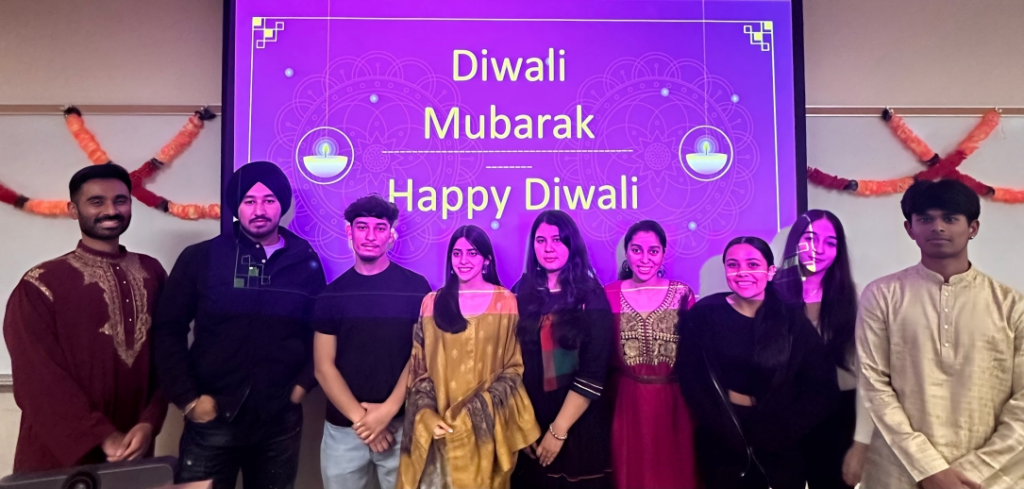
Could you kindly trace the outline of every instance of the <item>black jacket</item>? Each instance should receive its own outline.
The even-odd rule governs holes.
[[[231,422],[245,403],[244,418],[249,421],[265,420],[285,407],[295,384],[309,390],[316,385],[312,361],[312,330],[309,319],[315,297],[325,287],[325,277],[319,257],[308,242],[282,227],[279,231],[286,244],[267,260],[265,250],[242,233],[236,223],[233,232],[186,248],[179,257],[168,279],[155,313],[152,330],[152,355],[165,397],[181,408],[205,393],[217,401],[218,417]],[[189,349],[188,340],[190,325],[194,321],[194,341]]]
[[[710,319],[712,308],[731,307],[725,300],[726,294],[716,294],[704,298],[687,311],[680,310],[679,332],[680,342],[675,367],[685,399],[695,419],[695,447],[702,474],[710,487],[727,487],[759,465],[770,479],[800,477],[791,472],[800,468],[800,460],[790,460],[790,454],[797,453],[800,438],[830,413],[838,396],[836,370],[813,326],[802,312],[792,308],[787,308],[789,352],[788,361],[767,376],[772,379],[765,395],[757,399],[755,407],[749,409],[741,424],[734,405],[727,401],[726,388],[721,384],[711,332],[716,325]]]

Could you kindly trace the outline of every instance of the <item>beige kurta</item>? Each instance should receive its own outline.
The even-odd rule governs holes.
[[[486,312],[468,319],[467,330],[454,334],[441,331],[434,322],[433,309],[436,292],[426,296],[421,307],[421,318],[414,328],[409,392],[407,400],[406,422],[397,489],[499,489],[508,487],[518,451],[540,438],[540,430],[522,380],[524,367],[516,333],[518,314],[515,296],[505,288],[497,287]],[[454,431],[441,440],[433,440],[433,429],[442,420]]]
[[[944,282],[941,276],[920,264],[871,283],[863,293],[857,327],[857,344],[861,367],[860,388],[877,429],[871,443],[862,489],[915,489],[919,480],[952,466],[988,489],[1019,489],[1024,483],[1024,295],[973,269]]]

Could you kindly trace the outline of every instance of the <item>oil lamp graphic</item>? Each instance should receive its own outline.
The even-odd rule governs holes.
[[[319,185],[330,185],[338,182],[345,178],[350,172],[355,163],[355,152],[351,139],[343,132],[337,128],[329,126],[321,126],[310,129],[299,140],[295,148],[294,161],[297,169],[304,178],[310,182]]]
[[[678,151],[679,161],[684,171],[693,179],[704,182],[708,182],[719,179],[728,173],[732,165],[734,157],[734,147],[728,136],[719,128],[709,125],[701,125],[692,128],[686,132],[679,142]]]
[[[322,137],[313,144],[313,148],[316,152],[315,154],[303,156],[302,160],[306,169],[313,175],[320,178],[330,178],[344,171],[349,161],[349,157],[339,154],[337,142],[333,139],[329,137]]]
[[[694,149],[695,153],[691,153],[684,155],[686,160],[691,169],[700,174],[705,175],[712,175],[720,171],[725,166],[728,161],[728,154],[717,152],[717,143],[713,137],[706,135],[697,139]]]

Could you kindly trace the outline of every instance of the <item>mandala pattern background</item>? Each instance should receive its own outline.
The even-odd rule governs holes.
[[[445,244],[456,226],[472,223],[487,229],[494,243],[501,279],[511,285],[521,273],[530,225],[540,209],[559,207],[573,215],[583,230],[599,279],[612,281],[623,257],[621,239],[629,225],[641,219],[657,219],[669,234],[667,275],[696,285],[702,265],[719,253],[725,242],[739,233],[771,238],[793,210],[792,92],[786,92],[788,62],[788,9],[771,4],[776,22],[727,20],[652,22],[505,21],[499,18],[454,19],[318,17],[296,7],[296,17],[262,17],[260,27],[284,25],[288,29],[273,32],[274,42],[258,50],[254,41],[266,39],[266,31],[247,31],[244,40],[251,50],[236,58],[245,105],[234,112],[249,127],[235,133],[235,164],[266,158],[284,168],[296,190],[295,214],[288,227],[312,241],[331,280],[352,263],[343,214],[346,204],[373,191],[393,199],[402,210],[392,259],[423,274],[437,287],[444,276]],[[565,63],[565,78],[499,80],[494,67],[507,57],[515,64],[519,56]],[[491,111],[515,120],[534,120],[535,132],[508,138],[491,128],[482,139],[469,139],[467,124],[475,128]],[[446,216],[440,208],[420,210],[421,189],[434,189],[439,201],[446,187],[462,191],[462,205]],[[429,106],[441,125],[455,108],[463,130],[460,139],[424,125]],[[568,140],[539,122],[565,113],[576,127],[589,119],[589,128],[572,127]],[[469,186],[478,186],[488,192],[489,202],[468,213]],[[491,78],[470,74],[474,58],[482,71],[484,54],[491,69]]]
[[[324,73],[302,80],[295,91],[292,102],[281,108],[275,121],[276,137],[267,158],[284,168],[296,189],[296,209],[291,229],[311,242],[320,253],[329,277],[340,273],[340,263],[349,263],[351,255],[345,235],[343,214],[345,206],[357,198],[386,187],[389,179],[394,179],[397,191],[405,191],[408,178],[414,181],[413,201],[419,200],[415,188],[429,183],[436,187],[469,185],[484,166],[481,154],[392,154],[385,151],[424,146],[423,106],[431,106],[441,111],[460,104],[459,91],[451,79],[438,75],[426,64],[416,59],[399,59],[385,52],[372,52],[360,57],[344,57],[333,60]],[[320,126],[341,127],[354,144],[355,155],[349,175],[335,184],[320,186],[300,176],[293,148],[306,132]],[[400,237],[390,255],[400,262],[409,263],[421,258],[439,243],[446,242],[452,231],[463,223],[457,214],[443,221],[438,213],[415,212],[399,222],[396,231]],[[464,138],[457,140],[430,140],[424,150],[464,150],[478,147],[475,142]]]
[[[601,75],[590,78],[581,86],[577,103],[590,107],[599,124],[594,130],[597,140],[566,141],[561,147],[585,149],[634,148],[634,153],[592,154],[557,154],[553,161],[567,180],[583,185],[595,185],[614,180],[622,173],[638,175],[645,184],[641,189],[640,208],[613,214],[595,213],[580,221],[582,232],[594,241],[614,244],[624,224],[651,218],[662,224],[669,235],[668,259],[697,257],[706,254],[710,241],[731,236],[736,229],[740,212],[752,203],[754,195],[753,174],[760,162],[751,116],[741,104],[732,101],[733,89],[724,78],[706,74],[703,64],[691,59],[674,59],[664,53],[651,53],[639,58],[618,59]],[[697,181],[687,175],[677,154],[681,139],[690,128],[709,124],[722,130],[734,144],[733,167],[719,179],[709,182]]]

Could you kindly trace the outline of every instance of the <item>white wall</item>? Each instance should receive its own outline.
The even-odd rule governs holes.
[[[811,105],[832,105],[1019,106],[1024,105],[1024,0],[804,0],[807,103]]]
[[[0,5],[0,104],[220,104],[221,2],[216,0],[1,0]],[[1024,105],[1024,0],[805,0],[807,103],[817,105]],[[27,194],[56,199],[63,195],[69,172],[88,163],[67,134],[59,117],[26,116],[0,119],[0,180]],[[810,205],[835,210],[850,229],[856,278],[862,283],[915,261],[913,245],[901,234],[896,196],[869,201],[810,188]],[[72,248],[76,233],[73,222],[50,222],[4,207],[0,207],[0,224],[7,233],[0,258],[0,296],[6,297],[13,283],[32,265]],[[882,127],[877,140],[851,140],[838,123],[811,121],[809,132],[811,154],[830,155],[810,164],[864,178],[914,169],[912,159],[904,153],[893,163]],[[114,160],[132,167],[148,158],[184,121],[184,117],[122,118],[85,116]],[[219,159],[219,127],[214,123],[200,138],[197,145],[155,181],[154,189],[178,201],[215,202]],[[125,238],[126,246],[158,257],[168,269],[183,246],[217,233],[216,224],[180,222],[137,205],[132,226]],[[990,252],[976,258],[990,272],[1009,282],[1023,270],[1000,266],[1001,259],[1015,255],[1012,246],[1024,238],[1017,209],[985,205],[980,245]],[[319,488],[318,451],[324,400],[318,393],[306,402],[307,426],[298,488]],[[1014,161],[971,161],[971,171],[992,181],[1024,188],[1024,149]],[[10,470],[19,416],[10,394],[0,394],[0,473]],[[181,427],[180,416],[172,411],[158,444],[160,453],[175,453]],[[957,139],[957,127],[947,127],[948,134],[926,134],[936,149],[945,149]],[[37,159],[39,144],[46,144],[46,161]]]
[[[221,96],[222,2],[218,0],[77,0],[3,0],[0,4],[0,104],[218,104]]]

